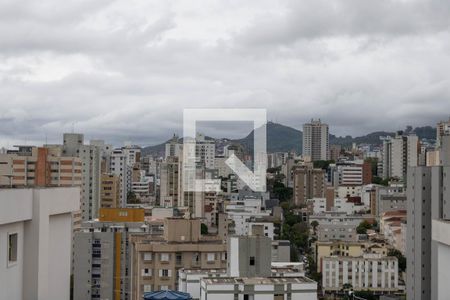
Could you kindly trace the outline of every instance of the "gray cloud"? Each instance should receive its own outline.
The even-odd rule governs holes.
[[[165,140],[174,132],[181,134],[183,108],[224,107],[267,108],[269,119],[298,128],[311,117],[319,117],[331,124],[333,133],[358,135],[377,130],[396,130],[408,125],[432,125],[450,113],[450,89],[448,71],[450,64],[450,4],[446,1],[411,1],[403,0],[360,1],[354,0],[329,2],[324,0],[282,1],[250,0],[243,3],[215,0],[199,6],[196,1],[65,1],[64,5],[56,1],[0,1],[0,145],[7,146],[18,143],[62,142],[62,133],[73,130],[84,132],[88,138],[103,138],[117,145],[127,141],[143,144],[155,144]],[[212,126],[206,134],[228,136],[226,130]],[[247,126],[231,127],[234,136],[247,134]]]

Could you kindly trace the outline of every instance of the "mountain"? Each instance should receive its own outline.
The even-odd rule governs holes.
[[[294,151],[297,153],[301,153],[302,149],[302,140],[303,136],[302,131],[278,123],[268,122],[266,126],[267,138],[267,153],[280,152],[285,152]],[[352,143],[361,144],[381,145],[380,137],[389,136],[394,136],[396,132],[376,131],[363,136],[357,137],[348,136],[340,137],[330,134],[330,145],[335,144],[347,147],[351,146]],[[413,128],[409,126],[403,131],[406,133],[416,133],[420,139],[434,140],[436,135],[436,128],[429,126],[419,127]],[[224,143],[240,143],[247,151],[251,152],[253,148],[253,131],[242,139],[229,140],[225,139],[216,139],[217,142]],[[147,154],[162,156],[164,155],[165,147],[165,143],[147,147],[142,149],[143,155],[149,155]]]
[[[295,151],[296,153],[300,153],[302,148],[302,132],[296,129],[276,123],[268,122],[266,126],[267,140],[267,153],[278,152],[284,152]],[[253,149],[253,136],[254,134],[253,131],[243,139],[232,140],[233,143],[238,143],[242,145],[248,150]]]
[[[148,146],[141,149],[141,152],[143,156],[150,155],[154,156],[163,157],[165,152],[165,144],[171,141],[170,140],[170,139],[165,142],[160,144],[159,144],[151,146]]]

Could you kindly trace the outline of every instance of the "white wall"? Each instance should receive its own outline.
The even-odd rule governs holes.
[[[60,188],[16,189],[0,190],[0,300],[22,299],[27,300],[68,300],[70,291],[70,275],[72,228],[72,212],[79,210],[80,200],[80,189],[76,187]],[[12,266],[6,266],[7,240],[7,233],[15,230],[19,233],[18,240],[18,263]]]
[[[49,283],[51,287],[49,290],[49,299],[70,299],[70,280],[61,280],[62,275],[67,276],[71,271],[71,245],[72,241],[71,234],[66,234],[72,231],[72,224],[71,219],[65,214],[50,216],[49,237],[49,242],[48,253],[50,258],[48,267]],[[54,285],[51,283],[59,283]]]
[[[21,222],[4,225],[0,225],[0,300],[20,299],[23,299],[22,290],[23,257],[23,223]],[[18,233],[18,255],[16,264],[8,266],[8,233]]]

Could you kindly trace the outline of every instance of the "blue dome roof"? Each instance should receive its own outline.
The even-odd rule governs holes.
[[[146,300],[188,300],[192,299],[191,294],[182,292],[167,290],[165,291],[160,291],[150,292],[144,293],[144,295],[143,299]]]

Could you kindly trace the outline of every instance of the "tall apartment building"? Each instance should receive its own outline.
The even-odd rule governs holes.
[[[448,283],[442,280],[448,276],[446,264],[441,263],[448,258],[445,243],[449,242],[445,234],[450,216],[450,169],[450,151],[448,147],[441,147],[442,166],[409,168],[407,193],[408,203],[407,226],[407,297],[412,300],[425,299],[446,299],[449,294],[441,294],[449,289],[444,286]],[[441,145],[449,144],[450,136],[444,134],[441,138]]]
[[[180,197],[181,191],[181,164],[179,158],[174,156],[171,156],[161,163],[160,172],[160,206],[169,207],[175,207],[182,206]]]
[[[382,165],[383,173],[383,178],[397,178],[401,180],[406,180],[407,172],[407,168],[418,166],[419,141],[417,135],[405,135],[401,132],[398,132],[395,137],[386,137],[383,142],[383,153],[382,157],[383,167]]]
[[[172,138],[169,142],[165,144],[165,159],[167,159],[169,157],[182,157],[183,145],[182,143],[179,143],[179,138],[178,136],[174,134]]]
[[[103,207],[100,211],[100,217],[99,221],[89,221],[84,223],[81,231],[75,233],[74,270],[74,300],[103,299],[130,299],[131,254],[129,238],[131,233],[143,233],[148,231],[148,226],[145,226],[144,219],[144,209],[126,209],[122,208],[114,209],[105,209]]]
[[[120,207],[120,179],[117,175],[111,174],[101,174],[101,185],[100,208],[116,208]]]
[[[432,196],[432,182],[437,179],[432,179],[432,168],[428,167],[415,167],[409,169],[408,176],[407,196],[408,202],[407,225],[407,280],[407,297],[412,300],[427,299],[432,299],[432,294],[431,277],[433,276],[431,268],[434,249],[431,244],[431,226],[432,218],[437,218],[438,204]]]
[[[326,184],[325,179],[325,171],[321,169],[315,169],[311,167],[305,166],[294,167],[293,174],[293,187],[294,205],[301,205],[306,203],[306,200],[314,198],[321,198],[325,197]]]
[[[120,194],[120,207],[126,207],[128,193],[131,191],[132,171],[132,166],[128,165],[129,158],[126,152],[122,149],[116,149],[112,152],[110,160],[110,168],[111,174],[113,174],[119,178]]]
[[[83,220],[89,220],[97,217],[100,204],[100,188],[101,166],[101,162],[102,148],[95,145],[84,145],[84,138],[83,134],[65,133],[63,137],[62,155],[66,157],[78,157],[82,163],[82,179],[81,214]]]
[[[137,164],[139,165],[141,161],[141,149],[139,146],[133,145],[125,145],[127,146],[123,147],[122,148],[123,153],[126,155],[126,162],[129,166],[133,167],[136,163]]]
[[[72,212],[79,210],[80,203],[80,187],[55,187],[51,188],[30,188],[0,189],[0,300],[16,299],[31,300],[70,300],[71,253],[72,235]]]
[[[164,221],[164,237],[138,234],[132,236],[132,254],[133,259],[131,288],[132,294],[131,299],[135,300],[142,299],[144,292],[172,289],[173,290],[177,289],[178,279],[178,271],[182,268],[209,269],[222,269],[226,267],[226,246],[220,237],[203,237],[200,233],[200,219],[166,218]]]
[[[77,186],[81,185],[82,177],[81,176],[82,163],[79,158],[69,157],[62,157],[61,149],[54,147],[50,148],[26,146],[19,146],[17,150],[10,150],[5,154],[0,154],[0,186],[5,187],[15,187],[38,186],[42,187],[49,186]]]
[[[213,140],[207,140],[203,134],[197,133],[196,138],[196,162],[199,163],[205,167],[205,169],[214,169],[215,165],[215,141]]]
[[[0,154],[0,187],[59,187],[82,186],[82,160],[76,157],[63,157],[62,152],[60,147],[45,147],[23,146],[18,146],[18,150],[8,150],[6,154]],[[81,211],[79,209],[73,213],[74,228],[78,228],[81,223]]]
[[[438,123],[437,122],[436,133],[436,147],[439,149],[441,146],[441,139],[443,135],[447,135],[450,134],[450,117],[448,121],[442,121]]]
[[[329,128],[327,124],[321,122],[320,118],[319,120],[311,120],[311,122],[303,125],[303,156],[311,159],[311,161],[324,160],[329,160],[330,156],[329,141]]]
[[[343,290],[345,284],[350,284],[354,291],[365,291],[367,290],[379,293],[393,293],[399,291],[398,270],[398,259],[395,257],[382,256],[378,254],[364,254],[359,257],[353,257],[335,256],[323,258],[322,287],[325,292],[337,292]]]

